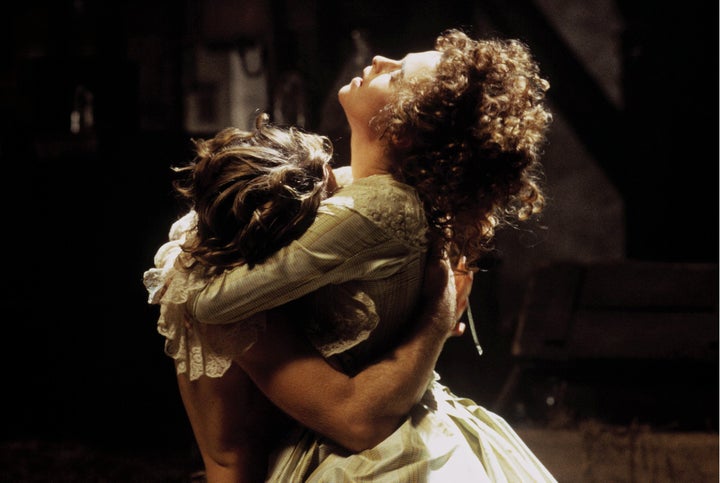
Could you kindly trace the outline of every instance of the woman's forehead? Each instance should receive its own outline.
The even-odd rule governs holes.
[[[408,53],[402,60],[403,72],[405,76],[412,76],[420,74],[427,73],[434,71],[441,57],[441,53],[439,51],[432,50],[428,51]]]

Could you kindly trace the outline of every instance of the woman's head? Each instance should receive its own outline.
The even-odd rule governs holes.
[[[398,89],[401,80],[415,82],[422,78],[433,79],[437,64],[440,59],[440,53],[436,51],[427,51],[416,53],[409,53],[403,59],[397,60],[378,55],[374,56],[371,64],[363,69],[362,76],[353,78],[350,83],[342,87],[338,93],[338,98],[348,121],[354,133],[367,134],[371,137],[376,137],[381,134],[370,129],[370,122],[391,99]]]
[[[385,141],[395,176],[416,188],[425,204],[431,226],[451,244],[453,255],[465,254],[472,265],[487,248],[499,224],[525,219],[541,210],[544,199],[539,183],[541,172],[540,157],[551,115],[545,105],[545,94],[550,84],[540,76],[538,66],[525,45],[516,40],[474,40],[458,30],[451,30],[438,37],[435,47],[440,59],[434,67],[420,76],[399,78],[387,103],[371,121],[371,126]]]
[[[194,140],[196,156],[189,165],[175,170],[188,174],[186,179],[175,183],[178,193],[191,202],[198,215],[197,237],[185,244],[185,250],[211,273],[216,273],[230,267],[246,263],[251,266],[261,262],[271,254],[300,236],[312,223],[320,202],[335,188],[330,164],[332,157],[332,145],[326,137],[306,133],[294,128],[282,128],[269,124],[266,114],[257,117],[255,131],[249,132],[234,128],[226,128],[210,140]]]

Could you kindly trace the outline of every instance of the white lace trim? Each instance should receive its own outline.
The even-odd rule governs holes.
[[[316,318],[305,325],[306,333],[311,342],[325,358],[346,351],[368,338],[370,334],[378,325],[379,317],[373,299],[366,293],[356,288],[352,283],[341,285],[331,285],[321,288],[315,296],[317,305],[314,313]],[[331,305],[326,304],[328,299],[333,301]]]
[[[169,241],[161,246],[154,258],[155,267],[146,271],[143,276],[143,281],[148,293],[148,304],[160,304],[160,314],[157,324],[157,331],[165,337],[165,353],[175,360],[177,374],[187,373],[191,381],[203,375],[211,377],[221,377],[230,366],[234,356],[238,355],[253,345],[257,339],[257,333],[265,327],[265,315],[259,315],[238,323],[217,327],[208,327],[193,321],[186,325],[185,304],[191,294],[195,294],[207,284],[208,280],[195,272],[175,268],[176,259],[182,252],[181,245],[190,237],[194,236],[197,217],[195,211],[191,211],[172,225],[169,235]]]

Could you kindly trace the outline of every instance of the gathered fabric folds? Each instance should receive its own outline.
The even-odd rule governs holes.
[[[456,396],[436,378],[420,402],[396,431],[376,447],[353,454],[308,430],[298,427],[290,433],[284,445],[272,456],[267,482],[278,483],[335,483],[348,482],[403,483],[407,482],[422,483],[509,482],[556,482],[554,478],[502,417],[478,405],[469,399]]]

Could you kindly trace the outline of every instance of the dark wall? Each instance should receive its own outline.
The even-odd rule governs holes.
[[[5,275],[0,296],[5,306],[6,395],[0,437],[49,436],[149,444],[185,444],[190,437],[155,322],[158,312],[147,304],[141,278],[179,209],[170,190],[170,166],[190,156],[190,134],[184,131],[182,70],[187,53],[198,36],[191,17],[200,3],[188,2],[26,2],[14,5],[0,23],[0,159],[3,177]],[[485,9],[462,2],[316,1],[309,24],[291,24],[292,10],[274,1],[274,73],[297,69],[308,79],[309,128],[323,130],[336,142],[341,160],[347,139],[338,110],[325,104],[334,98],[337,79],[353,50],[352,31],[361,32],[373,51],[391,56],[431,48],[434,36],[447,26],[473,27],[479,13],[493,21],[497,32],[525,37],[554,76],[553,100],[578,127],[578,132],[623,195],[627,206],[628,256],[646,260],[717,262],[718,96],[717,5],[693,0],[671,10],[653,2],[619,2],[628,27],[623,39],[625,109],[602,118],[618,124],[602,126],[588,121],[599,112],[588,94],[580,107],[562,99],[575,93],[572,81],[582,76],[552,48],[559,41],[544,23],[523,23],[538,14],[531,2],[487,2]],[[93,124],[74,134],[70,132],[70,113],[86,101],[78,85],[93,93]]]

